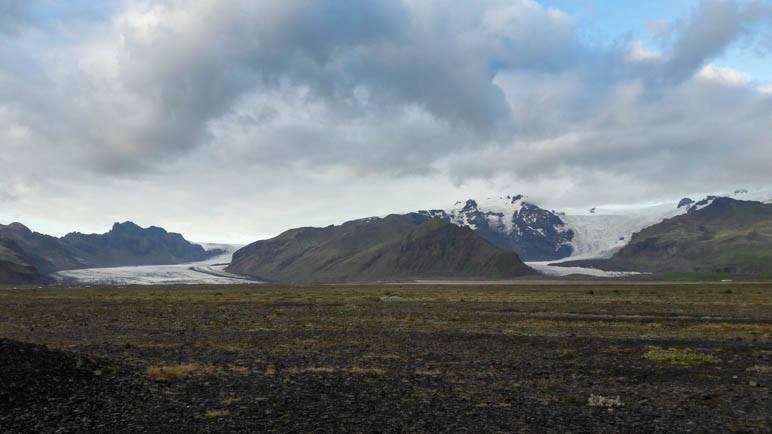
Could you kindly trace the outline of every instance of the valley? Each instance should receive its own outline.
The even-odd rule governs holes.
[[[94,268],[60,271],[51,275],[56,285],[102,285],[203,285],[228,285],[254,283],[254,280],[241,276],[234,275],[223,270],[231,261],[233,246],[221,246],[231,251],[204,261],[167,265],[153,265],[100,268]]]

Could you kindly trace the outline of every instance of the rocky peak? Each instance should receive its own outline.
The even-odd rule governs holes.
[[[709,205],[718,198],[718,196],[710,195],[705,198],[701,200],[690,205],[686,212],[692,213],[697,211]]]
[[[690,206],[696,202],[690,198],[686,197],[685,197],[678,202],[677,208],[681,208],[686,206]]]
[[[470,199],[465,202],[465,203],[461,211],[462,212],[476,211],[478,209],[478,205],[476,201],[471,199]]]
[[[571,243],[574,233],[565,227],[563,220],[557,214],[526,201],[524,195],[519,194],[512,196],[504,196],[489,199],[482,203],[470,199],[464,202],[456,202],[454,209],[442,210],[421,211],[422,214],[441,219],[446,222],[475,230],[478,235],[501,248],[514,251],[527,260],[553,260],[569,256],[572,250]]]
[[[116,233],[137,233],[143,230],[141,227],[130,221],[126,221],[122,223],[116,222],[112,226],[111,232]]]
[[[14,222],[6,226],[8,229],[14,232],[27,235],[32,233],[32,232],[29,228],[22,224],[18,222]]]

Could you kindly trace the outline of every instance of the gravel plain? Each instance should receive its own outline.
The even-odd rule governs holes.
[[[375,432],[770,432],[772,409],[769,390],[772,378],[772,284],[549,283],[541,282],[509,285],[390,285],[304,287],[252,286],[11,289],[0,291],[0,382],[0,432],[42,432],[234,432]]]

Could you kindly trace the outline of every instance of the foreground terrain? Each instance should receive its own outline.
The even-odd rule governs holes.
[[[388,431],[728,431],[768,432],[772,427],[772,283],[659,284],[522,282],[515,285],[408,285],[288,287],[262,286],[0,289],[0,431],[125,431],[173,429],[177,431],[257,430]]]

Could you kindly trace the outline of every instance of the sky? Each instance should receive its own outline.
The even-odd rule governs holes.
[[[37,231],[58,235],[72,231],[105,232],[115,220],[162,226],[197,241],[247,243],[298,226],[324,226],[362,217],[431,208],[447,208],[460,199],[520,193],[546,208],[559,209],[672,201],[692,192],[723,192],[739,188],[768,189],[772,183],[772,3],[767,0],[469,0],[154,0],[0,0],[0,224],[19,220]]]

